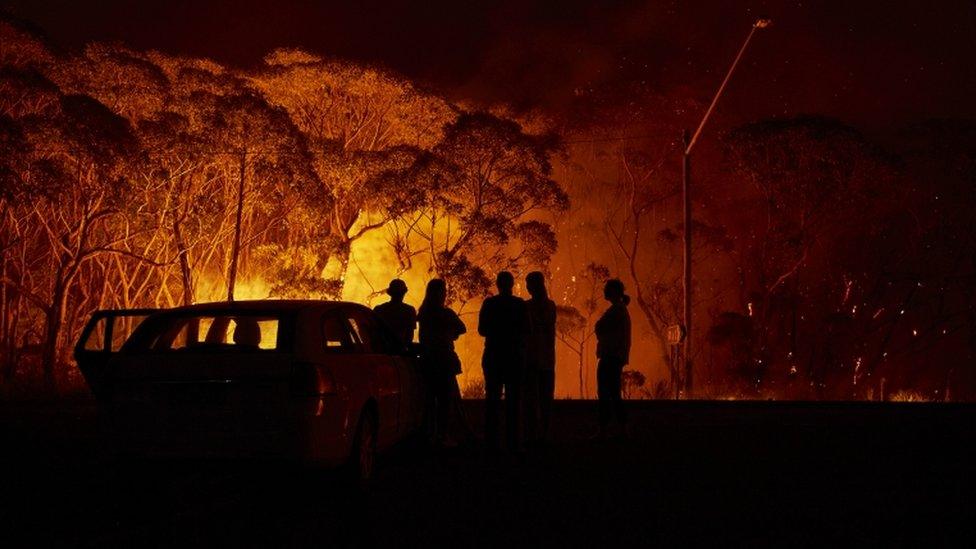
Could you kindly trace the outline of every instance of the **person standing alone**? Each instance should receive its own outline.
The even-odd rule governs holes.
[[[602,439],[606,438],[611,420],[614,416],[622,432],[626,434],[627,422],[626,411],[621,392],[622,370],[628,364],[631,341],[631,322],[627,309],[630,299],[626,294],[623,283],[617,279],[611,279],[606,282],[604,289],[604,297],[611,304],[595,325],[598,363],[597,374],[599,409],[599,429],[598,438]]]
[[[526,287],[531,297],[526,303],[530,321],[530,331],[527,343],[527,360],[525,382],[525,406],[527,438],[533,442],[543,442],[548,438],[555,379],[556,313],[556,305],[548,296],[543,273],[536,271],[526,276]]]
[[[482,362],[486,394],[486,411],[485,430],[486,442],[490,450],[498,450],[500,446],[499,430],[502,394],[504,390],[507,446],[512,451],[521,451],[520,415],[522,381],[525,363],[525,344],[529,328],[529,324],[525,301],[513,295],[514,277],[510,272],[504,271],[498,274],[496,281],[498,293],[484,300],[479,316],[478,332],[486,339]]]

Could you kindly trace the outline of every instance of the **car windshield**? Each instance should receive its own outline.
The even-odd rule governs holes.
[[[273,314],[260,314],[235,313],[231,314],[208,314],[169,316],[149,323],[133,345],[134,350],[165,352],[220,350],[254,352],[279,350],[279,332],[280,318]]]

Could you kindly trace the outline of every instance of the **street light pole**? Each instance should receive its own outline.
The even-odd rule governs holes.
[[[692,213],[690,190],[691,180],[690,136],[688,131],[684,130],[682,136],[683,149],[682,176],[683,223],[684,229],[683,254],[683,302],[684,340],[685,398],[691,398],[693,389],[692,338],[691,339],[692,319]]]
[[[694,389],[693,378],[694,373],[692,355],[692,213],[690,189],[691,183],[691,152],[707,121],[713,111],[731,76],[740,61],[756,30],[768,27],[772,21],[766,19],[759,19],[754,23],[695,132],[690,138],[687,130],[683,130],[682,139],[683,156],[682,171],[682,187],[684,228],[683,265],[683,299],[685,398],[692,398]]]

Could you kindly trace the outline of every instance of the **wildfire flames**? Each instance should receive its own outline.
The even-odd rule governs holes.
[[[453,102],[387,72],[291,49],[274,50],[254,71],[233,70],[210,61],[97,43],[63,56],[13,21],[0,21],[0,360],[4,385],[41,377],[48,385],[78,383],[68,355],[85,321],[96,309],[175,306],[195,302],[233,299],[302,298],[342,299],[377,305],[390,278],[404,278],[410,289],[405,301],[419,306],[426,281],[443,277],[470,333],[461,339],[462,385],[476,389],[481,379],[476,314],[498,270],[543,271],[559,307],[557,396],[595,397],[594,322],[604,307],[601,286],[608,277],[623,278],[631,295],[635,346],[624,392],[634,399],[675,397],[683,377],[666,333],[681,320],[680,131],[700,104],[636,89],[619,101],[622,90],[588,90],[575,94],[572,119]],[[890,152],[838,121],[812,117],[756,121],[700,144],[695,223],[696,384],[705,398],[969,399],[975,396],[973,192],[976,170],[975,126],[943,122],[916,127]]]

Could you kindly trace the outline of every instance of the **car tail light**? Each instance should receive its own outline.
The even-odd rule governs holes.
[[[323,366],[308,362],[296,362],[293,366],[292,389],[293,394],[304,396],[320,396],[330,394],[336,393],[336,385],[335,380],[328,368]]]

